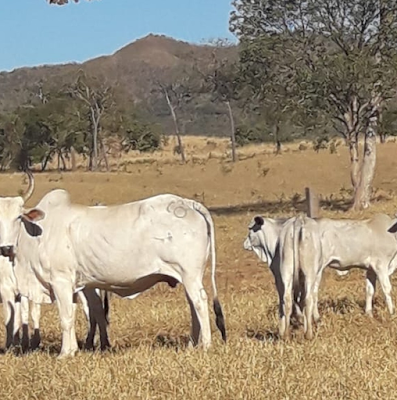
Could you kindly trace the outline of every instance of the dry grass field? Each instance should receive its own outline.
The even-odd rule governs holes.
[[[362,271],[356,270],[341,279],[332,271],[326,271],[320,292],[320,311],[322,318],[313,341],[304,341],[301,328],[294,331],[292,342],[279,341],[277,334],[277,298],[272,276],[267,267],[259,262],[255,255],[242,249],[248,223],[253,215],[291,216],[303,209],[298,197],[303,195],[305,186],[309,185],[324,197],[322,214],[341,218],[353,216],[359,218],[378,212],[397,213],[397,196],[393,194],[397,187],[397,144],[389,143],[378,147],[379,160],[375,182],[375,202],[367,212],[355,215],[344,211],[348,204],[349,168],[347,150],[339,145],[337,155],[324,150],[317,153],[310,149],[298,151],[296,146],[290,146],[284,154],[276,156],[265,146],[247,148],[239,154],[241,159],[235,166],[222,157],[226,150],[225,142],[202,138],[201,142],[188,142],[189,163],[184,166],[176,162],[171,152],[134,161],[124,158],[124,172],[98,173],[48,173],[36,175],[36,192],[28,205],[32,206],[51,188],[64,188],[70,191],[73,200],[85,204],[100,202],[112,204],[136,200],[155,194],[169,192],[197,199],[211,209],[216,225],[217,257],[217,285],[227,324],[228,343],[224,345],[214,324],[214,314],[211,309],[213,345],[209,352],[185,347],[190,328],[190,313],[183,289],[179,284],[174,290],[162,283],[133,300],[112,299],[110,336],[114,351],[102,354],[82,351],[73,359],[57,360],[61,338],[56,305],[43,306],[42,325],[42,350],[22,356],[13,352],[0,355],[0,399],[202,399],[397,399],[397,320],[388,316],[381,292],[376,294],[373,320],[363,313],[365,280]],[[16,195],[23,181],[20,174],[5,174],[0,176],[0,194]],[[86,321],[79,307],[77,330],[80,342],[85,339]],[[204,281],[210,298],[209,269]],[[0,329],[0,341],[4,341],[4,329]],[[392,298],[397,302],[396,289]]]

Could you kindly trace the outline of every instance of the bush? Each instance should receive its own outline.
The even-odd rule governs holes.
[[[147,124],[140,123],[135,121],[130,127],[126,129],[122,143],[123,149],[124,151],[137,150],[141,152],[149,152],[154,151],[161,148],[162,140],[162,136],[156,126]]]
[[[322,149],[327,149],[328,147],[329,142],[329,138],[326,136],[322,137],[317,137],[313,142],[313,149],[317,152]]]
[[[243,126],[238,126],[235,131],[236,144],[241,147],[250,144],[261,143],[265,142],[269,135],[268,131],[262,127],[258,126],[251,127]]]

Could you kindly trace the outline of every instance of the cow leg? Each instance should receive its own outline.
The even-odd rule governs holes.
[[[5,346],[7,350],[13,345],[14,335],[15,310],[15,296],[14,291],[6,287],[1,287],[1,295],[3,304],[3,308],[4,322],[6,329],[6,342]]]
[[[290,320],[292,312],[293,304],[293,278],[292,273],[281,271],[281,284],[278,288],[280,306],[279,304],[279,333],[281,338],[286,339],[290,338]]]
[[[32,320],[33,324],[33,330],[34,328],[33,334],[31,338],[31,346],[32,350],[36,350],[39,346],[41,342],[40,327],[41,305],[36,303],[32,302],[31,311]]]
[[[195,310],[195,308],[192,302],[187,293],[186,292],[188,302],[190,307],[192,319],[191,336],[191,342],[193,346],[197,346],[199,342],[201,330],[200,325],[197,314]]]
[[[87,350],[93,350],[94,348],[94,341],[96,329],[96,321],[94,317],[93,312],[90,312],[87,298],[88,294],[86,292],[88,291],[80,291],[79,290],[78,295],[82,304],[83,309],[88,325],[88,329],[85,343],[84,348]]]
[[[101,348],[102,352],[112,347],[111,346],[108,338],[107,329],[107,323],[104,306],[101,298],[100,292],[94,289],[85,289],[84,292],[87,300],[89,311],[90,320],[90,324],[94,326],[93,331],[95,336],[96,325],[98,325],[100,337]]]
[[[304,323],[304,319],[303,308],[305,296],[305,286],[304,277],[300,273],[299,280],[299,289],[298,291],[294,291],[294,303],[293,312],[300,323]]]
[[[366,272],[366,299],[365,312],[368,316],[373,317],[373,312],[372,308],[373,306],[373,298],[375,293],[376,287],[376,281],[377,277],[375,271],[371,268],[369,268]]]
[[[183,283],[185,287],[185,290],[192,304],[194,310],[196,314],[196,316],[192,312],[192,333],[195,329],[197,333],[197,326],[195,326],[194,318],[198,317],[198,321],[201,329],[201,342],[204,349],[208,349],[211,344],[211,334],[209,318],[208,305],[208,298],[204,288],[201,283],[199,283],[194,280],[184,280]]]
[[[19,294],[15,299],[15,310],[14,317],[13,338],[13,344],[14,346],[18,346],[21,344],[20,339],[21,318],[21,297]]]
[[[57,358],[61,359],[70,356],[74,356],[78,349],[78,346],[76,337],[74,323],[75,325],[75,312],[76,306],[73,302],[73,289],[70,282],[63,280],[61,281],[53,282],[53,289],[56,299],[61,322],[62,338],[62,345],[60,354]]]
[[[22,330],[22,350],[23,352],[27,352],[29,348],[29,300],[27,297],[23,296],[21,298],[21,308]]]
[[[309,340],[313,339],[313,327],[312,323],[313,315],[313,311],[315,300],[315,287],[316,281],[312,282],[307,276],[306,278],[306,294],[305,305],[304,309],[305,319],[304,328],[305,338]]]
[[[317,275],[314,283],[313,290],[313,318],[316,323],[320,321],[320,316],[318,308],[318,292],[322,277],[322,271],[323,273],[322,269]]]
[[[394,309],[393,302],[391,296],[391,291],[392,287],[390,281],[387,269],[379,268],[378,268],[377,272],[377,276],[385,296],[385,300],[387,305],[388,310],[391,315],[394,314]]]

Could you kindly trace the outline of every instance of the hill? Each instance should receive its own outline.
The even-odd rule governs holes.
[[[172,129],[170,116],[165,102],[152,92],[157,78],[168,82],[191,72],[194,65],[203,66],[208,65],[211,61],[216,48],[216,58],[232,60],[237,58],[237,46],[221,48],[207,45],[197,45],[175,40],[164,36],[149,35],[122,48],[111,55],[98,57],[83,63],[75,63],[27,68],[20,68],[13,71],[0,73],[0,112],[9,111],[26,103],[37,94],[40,83],[44,83],[50,87],[72,82],[80,69],[91,75],[99,77],[113,86],[117,86],[123,89],[126,102],[132,102],[140,107],[149,121],[161,123],[166,131]],[[226,111],[222,107],[211,102],[209,98],[203,96],[199,99],[195,99],[190,108],[183,111],[181,117],[183,127],[189,134],[227,134],[229,129]]]

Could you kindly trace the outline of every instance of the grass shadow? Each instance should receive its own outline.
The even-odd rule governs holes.
[[[298,200],[291,198],[293,199],[269,201],[264,201],[226,206],[221,206],[209,207],[209,211],[216,215],[223,216],[249,212],[264,213],[276,214],[277,213],[287,213],[306,212],[306,200]],[[345,212],[349,210],[352,204],[351,200],[343,199],[333,199],[322,199],[320,202],[320,206],[323,210],[336,211],[341,211]]]
[[[188,335],[173,336],[166,334],[158,334],[155,338],[154,342],[152,345],[152,349],[159,348],[169,348],[174,349],[177,351],[185,349],[187,349],[189,345],[190,341],[190,336]]]
[[[327,313],[332,313],[341,315],[350,314],[357,310],[360,306],[359,302],[346,297],[336,299],[329,299],[323,300],[319,302],[319,310],[320,314]]]
[[[277,331],[267,330],[260,330],[258,331],[253,329],[247,328],[246,331],[246,337],[250,339],[254,339],[258,341],[265,342],[277,342],[281,340],[281,339],[278,332]]]

